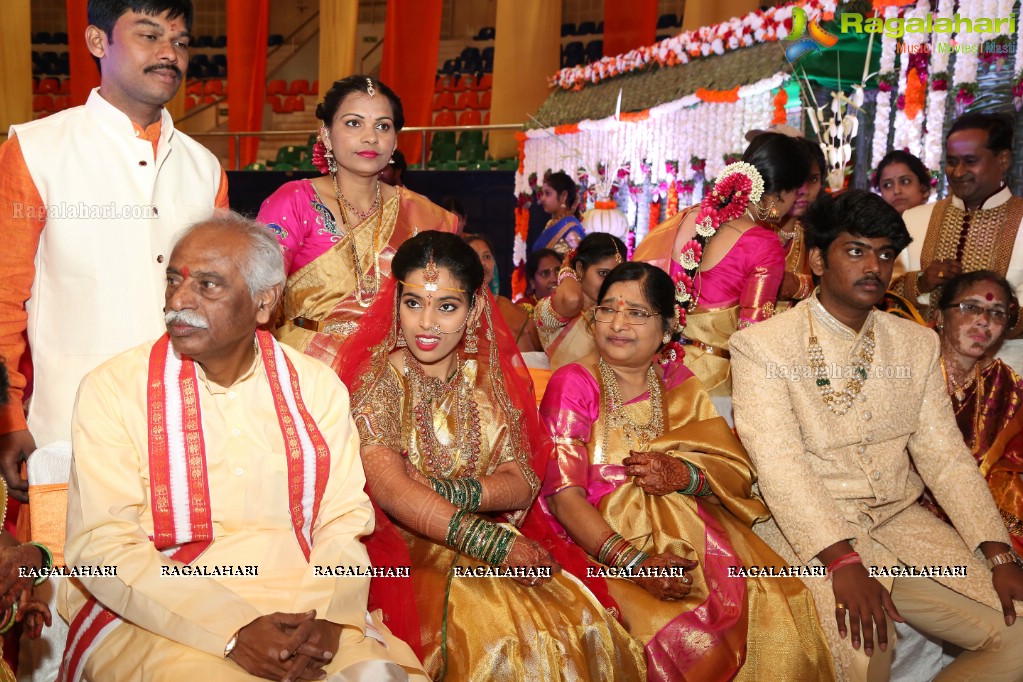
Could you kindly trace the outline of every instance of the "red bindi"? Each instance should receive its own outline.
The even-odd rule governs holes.
[[[986,300],[990,301],[993,300],[994,296],[993,293],[989,292],[988,291],[985,295]]]
[[[182,277],[186,279],[190,277],[190,272],[188,267],[184,266],[182,269]]]

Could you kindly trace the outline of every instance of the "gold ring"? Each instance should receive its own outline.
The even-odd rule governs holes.
[[[844,603],[840,602],[836,602],[836,610],[847,610],[847,606]]]
[[[939,269],[938,276],[940,278],[944,278],[944,271],[940,270]]]

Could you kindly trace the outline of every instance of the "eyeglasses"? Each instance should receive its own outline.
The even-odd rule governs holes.
[[[989,308],[966,301],[962,301],[958,303],[950,305],[946,309],[958,308],[960,313],[965,317],[975,319],[986,313],[992,323],[1001,324],[1007,324],[1009,313],[1003,309]]]
[[[626,323],[632,326],[638,326],[645,325],[650,317],[660,316],[659,314],[636,308],[626,308],[620,310],[624,315]],[[611,323],[620,309],[608,306],[598,306],[594,308],[594,317],[596,322],[605,323]]]

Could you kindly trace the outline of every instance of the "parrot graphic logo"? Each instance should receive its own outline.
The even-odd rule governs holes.
[[[786,59],[793,65],[808,54],[820,52],[822,48],[829,48],[838,43],[838,37],[822,28],[816,18],[809,20],[804,9],[800,7],[794,7],[792,17],[792,31],[784,40],[790,43],[785,50]]]

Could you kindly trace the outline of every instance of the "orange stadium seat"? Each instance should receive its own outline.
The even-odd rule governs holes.
[[[186,93],[191,95],[200,96],[203,94],[203,81],[193,80],[188,82],[186,86]]]
[[[60,84],[57,78],[51,77],[45,77],[40,80],[39,89],[39,94],[57,94],[60,89]]]
[[[267,95],[282,95],[287,94],[287,85],[286,81],[278,79],[270,80],[267,85]]]
[[[465,90],[460,95],[457,102],[456,110],[471,109],[479,108],[480,104],[476,92],[469,90]]]
[[[289,88],[289,94],[294,95],[304,95],[315,94],[310,91],[310,82],[306,79],[297,79],[292,81]]]
[[[456,102],[454,94],[450,92],[442,92],[437,94],[434,100],[433,111],[452,110],[456,108]]]
[[[462,75],[458,82],[458,86],[457,90],[461,90],[470,89],[475,85],[476,79],[474,75],[466,74]]]
[[[489,111],[488,111],[484,114],[482,122],[483,125],[488,125],[490,124],[491,116]]]
[[[216,95],[221,96],[225,95],[225,91],[224,82],[219,79],[210,79],[205,82],[204,87],[204,94],[209,95]]]
[[[456,124],[456,118],[454,112],[450,111],[441,111],[435,115],[433,123],[436,126],[451,126]]]
[[[305,111],[305,101],[303,96],[295,95],[287,98],[286,108],[292,112]]]
[[[42,111],[51,112],[55,111],[55,104],[52,95],[41,94],[43,95],[37,95],[33,97],[33,111]]]
[[[476,110],[466,110],[461,113],[458,118],[458,125],[479,125],[481,121],[480,111]]]
[[[197,97],[190,94],[186,96],[185,105],[186,111],[190,110],[194,108],[198,105],[199,101]]]
[[[488,110],[491,108],[492,94],[492,90],[486,90],[482,95],[480,99],[479,108],[484,110]]]
[[[492,88],[493,78],[492,73],[485,73],[480,76],[474,89],[478,91],[483,91]]]

